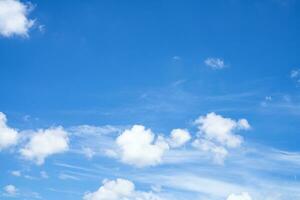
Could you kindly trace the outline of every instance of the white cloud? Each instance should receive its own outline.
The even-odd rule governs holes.
[[[14,170],[16,171],[12,171],[11,174],[12,175],[18,177],[22,176],[21,175],[21,171]]]
[[[169,147],[164,138],[161,136],[156,137],[154,133],[149,129],[145,129],[145,127],[140,125],[135,125],[130,129],[125,130],[121,135],[117,137],[116,142],[119,148],[119,152],[122,162],[133,165],[138,167],[151,166],[155,165],[161,162],[163,154],[169,149]]]
[[[219,58],[214,58],[211,57],[207,58],[204,62],[206,65],[213,69],[223,69],[225,66],[226,68],[226,66],[223,59]]]
[[[196,126],[197,124],[200,131],[200,134],[204,136],[207,139],[213,141],[230,148],[234,148],[240,146],[243,140],[241,136],[235,134],[236,131],[241,130],[246,130],[250,129],[250,125],[246,119],[241,119],[237,121],[234,120],[229,118],[225,118],[212,112],[213,113],[209,113],[205,116],[202,116],[198,118],[195,122]]]
[[[228,200],[252,200],[251,196],[247,193],[245,191],[244,193],[238,194],[230,194],[227,199]]]
[[[96,153],[93,151],[94,150],[88,147],[84,147],[82,148],[82,152],[88,159],[92,159]]]
[[[6,185],[3,189],[5,193],[5,195],[12,196],[13,196],[17,195],[18,191],[18,189],[13,185]]]
[[[173,129],[171,132],[169,143],[171,147],[179,147],[183,145],[188,142],[191,138],[191,136],[189,132],[187,130],[183,129]]]
[[[18,140],[18,132],[14,129],[11,128],[7,126],[7,119],[4,113],[0,112],[0,151],[4,149],[14,145],[17,144]]]
[[[1,0],[0,3],[0,35],[4,36],[5,37],[10,37],[14,35],[16,35],[26,37],[28,36],[29,29],[34,25],[34,20],[28,18],[28,15],[32,9],[32,5],[31,7],[30,4],[25,4],[21,2],[18,0]]]
[[[20,150],[21,155],[26,159],[31,160],[35,162],[39,165],[43,164],[46,158],[47,157],[53,154],[61,153],[67,151],[69,148],[69,144],[68,146],[69,140],[67,134],[67,132],[61,127],[56,127],[44,130],[39,130],[31,136],[29,141],[26,145],[25,147]]]
[[[227,157],[228,153],[228,151],[223,146],[219,146],[212,142],[208,140],[204,139],[197,139],[192,143],[192,147],[193,146],[198,149],[204,152],[207,152],[212,154],[213,156],[214,162],[218,164],[223,164],[226,157]]]
[[[251,128],[247,120],[245,119],[234,120],[229,118],[225,118],[212,112],[204,116],[200,116],[194,123],[198,126],[199,132],[198,138],[192,144],[192,146],[203,152],[212,153],[214,162],[218,164],[223,164],[225,159],[229,153],[227,148],[236,148],[240,146],[244,139],[239,135],[236,134],[237,131],[242,130],[247,130]]]
[[[292,70],[290,73],[290,75],[291,79],[292,79],[298,83],[300,83],[300,69],[294,69],[296,70]]]
[[[114,180],[110,180],[112,181],[107,180],[103,181],[103,184],[97,191],[93,192],[89,192],[84,195],[83,199],[86,200],[139,200],[162,200],[159,197],[151,192],[144,192],[136,191],[135,189],[135,185],[131,181],[123,179],[118,179]]]

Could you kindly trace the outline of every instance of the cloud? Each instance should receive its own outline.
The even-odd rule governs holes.
[[[118,179],[114,180],[107,180],[103,181],[103,184],[97,191],[93,192],[89,192],[84,195],[83,199],[86,200],[128,200],[126,199],[135,200],[162,200],[159,197],[151,192],[144,192],[136,191],[135,189],[135,185],[131,181],[123,179]]]
[[[194,140],[192,146],[204,152],[207,152],[213,155],[213,158],[216,164],[223,164],[225,159],[229,153],[227,148],[236,148],[240,146],[244,139],[239,135],[234,133],[240,130],[249,130],[250,126],[247,120],[245,119],[234,120],[229,118],[225,118],[212,112],[204,116],[200,116],[199,118],[195,120],[195,124],[198,126],[199,132],[198,139]]]
[[[238,194],[230,194],[227,199],[228,200],[252,200],[251,196],[247,193],[245,191],[244,193]]]
[[[67,135],[67,132],[61,127],[56,127],[44,130],[39,130],[31,136],[29,141],[26,145],[25,147],[20,150],[21,155],[26,159],[31,160],[35,162],[39,165],[43,164],[46,158],[47,157],[51,155],[64,152],[68,150],[69,148],[69,139]]]
[[[169,143],[171,147],[179,147],[183,145],[188,142],[191,138],[191,136],[189,132],[187,130],[183,129],[174,129],[171,131],[170,140],[169,138]]]
[[[8,148],[12,146],[17,144],[19,136],[18,137],[18,132],[14,129],[11,128],[7,126],[7,119],[4,113],[0,112],[0,151],[6,148]]]
[[[206,65],[213,69],[222,69],[226,67],[226,66],[223,59],[219,58],[214,58],[210,57],[208,58],[203,62],[206,64]]]
[[[223,164],[226,157],[227,157],[228,153],[227,149],[221,146],[219,146],[212,142],[208,140],[204,139],[197,139],[192,143],[192,147],[193,146],[198,149],[204,152],[207,152],[213,154],[214,158],[214,162],[218,164]]]
[[[250,129],[250,125],[246,119],[240,119],[237,121],[234,120],[229,118],[225,118],[212,112],[213,113],[209,113],[205,116],[200,116],[195,122],[196,126],[197,124],[199,129],[201,135],[202,135],[207,139],[213,141],[230,148],[234,148],[240,146],[243,140],[241,136],[235,134],[234,132],[238,131],[239,130],[246,130]]]
[[[290,74],[290,78],[298,83],[300,83],[300,69],[295,69],[291,71]]]
[[[116,142],[120,150],[119,152],[122,162],[139,167],[150,166],[156,165],[161,162],[164,152],[169,149],[169,147],[164,138],[161,136],[156,137],[154,133],[150,129],[146,129],[143,125],[135,125],[130,129],[126,129],[121,135],[117,137]]]
[[[23,174],[21,174],[21,171],[20,171],[14,170],[16,171],[12,171],[11,174],[12,175],[18,177],[19,177]]]
[[[18,0],[1,0],[0,3],[0,35],[4,36],[5,37],[10,37],[14,35],[25,37],[28,37],[28,33],[30,28],[34,25],[34,20],[28,18],[28,14],[29,14],[33,7],[29,4],[25,4],[21,2]]]
[[[6,185],[3,189],[5,193],[5,195],[10,196],[16,196],[18,192],[18,189],[13,185]]]
[[[93,151],[94,150],[88,147],[84,147],[82,148],[82,152],[88,159],[92,159],[96,153]]]

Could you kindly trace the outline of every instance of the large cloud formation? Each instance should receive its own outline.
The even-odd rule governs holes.
[[[1,112],[0,113],[0,151],[6,148],[8,148],[16,144],[17,144],[19,136],[18,137],[18,132],[14,129],[9,127],[7,124],[7,119],[5,114]]]
[[[114,180],[110,180],[112,181],[107,180],[103,181],[103,184],[97,191],[93,192],[89,192],[84,195],[83,199],[86,200],[139,200],[162,200],[159,197],[151,192],[144,192],[136,191],[135,189],[135,185],[131,181],[123,179],[118,179]]]
[[[32,6],[23,3],[18,0],[1,0],[0,3],[0,35],[4,36],[5,37],[9,37],[15,35],[26,37],[28,36],[28,32],[30,28],[34,25],[34,20],[28,18],[28,13],[32,10]]]
[[[29,141],[26,145],[25,147],[20,150],[21,155],[26,159],[31,160],[35,162],[39,165],[43,164],[45,160],[45,158],[53,154],[61,153],[67,151],[69,148],[69,139],[66,131],[61,127],[53,127],[55,128],[51,128],[44,130],[39,130],[31,136]]]

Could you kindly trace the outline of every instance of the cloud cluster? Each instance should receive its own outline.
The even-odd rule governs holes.
[[[9,127],[7,124],[7,119],[5,114],[1,112],[0,113],[0,151],[2,150],[10,147],[17,144],[19,137],[17,130],[14,129]]]
[[[103,181],[103,184],[97,191],[93,192],[89,192],[84,195],[83,199],[86,200],[139,200],[162,200],[159,197],[151,192],[144,192],[136,191],[135,189],[135,185],[131,181],[123,179],[118,179],[114,180],[107,180]]]
[[[0,35],[4,36],[5,37],[10,37],[14,35],[26,37],[28,36],[29,29],[34,25],[34,20],[28,18],[28,15],[32,9],[32,6],[29,4],[25,4],[21,2],[18,0],[1,0],[0,3]]]
[[[25,146],[25,147],[20,150],[21,155],[26,159],[31,160],[35,162],[39,165],[43,164],[45,160],[45,158],[53,154],[61,153],[67,151],[69,148],[69,139],[66,131],[61,127],[53,127],[55,128],[51,128],[43,130],[39,130],[33,134],[30,138],[28,143]]]
[[[164,136],[153,133],[151,129],[148,129],[141,125],[133,125],[130,129],[126,129],[115,139],[116,149],[110,149],[106,150],[106,154],[111,157],[118,158],[124,163],[138,167],[154,166],[162,162],[164,154],[168,151],[173,148],[178,148],[182,146],[188,142],[191,138],[190,134],[187,130],[183,129],[173,129],[171,132],[170,137],[166,138]]]
[[[250,126],[247,120],[245,119],[234,120],[229,118],[226,118],[213,112],[204,116],[200,116],[194,123],[198,126],[199,132],[199,138],[193,142],[193,146],[201,150],[206,152],[210,152],[215,155],[215,161],[218,163],[222,163],[225,157],[227,156],[228,152],[227,148],[236,148],[240,146],[243,141],[243,139],[240,135],[234,134],[238,131],[243,130],[249,130]]]
[[[211,68],[216,70],[225,68],[226,65],[225,64],[223,59],[219,58],[216,58],[210,57],[206,59],[205,59],[204,63]]]

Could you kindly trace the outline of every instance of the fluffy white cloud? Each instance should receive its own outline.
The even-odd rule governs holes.
[[[169,149],[169,147],[164,138],[161,136],[156,137],[154,133],[149,129],[145,129],[145,127],[140,125],[135,125],[130,129],[125,130],[121,135],[117,137],[116,142],[119,148],[119,152],[122,162],[133,165],[138,167],[142,167],[151,165],[155,165],[161,162],[164,152]]]
[[[205,64],[213,69],[223,69],[225,66],[224,60],[220,58],[214,58],[211,57],[207,58],[204,62]]]
[[[32,160],[38,164],[39,165],[43,164],[45,160],[45,158],[53,154],[61,153],[67,151],[69,147],[68,142],[69,144],[69,138],[68,140],[67,132],[61,127],[56,127],[44,130],[39,130],[31,136],[29,141],[24,148],[23,147],[20,151],[21,154],[25,159]]]
[[[245,191],[244,193],[238,194],[230,194],[227,199],[228,200],[252,200],[251,196],[247,193]]]
[[[234,148],[240,146],[243,140],[242,137],[234,133],[235,131],[242,130],[246,130],[250,129],[250,125],[246,119],[241,119],[237,121],[234,120],[229,118],[225,118],[212,112],[213,113],[209,113],[205,116],[202,116],[198,118],[195,122],[199,129],[201,134],[207,139],[218,143],[222,145],[224,145],[230,148]]]
[[[4,36],[5,37],[9,37],[15,35],[24,36],[28,36],[28,32],[31,27],[33,26],[34,22],[34,20],[29,19],[28,16],[29,12],[32,10],[32,6],[23,3],[18,0],[1,0],[0,3],[0,35]]]
[[[17,144],[18,140],[18,132],[14,129],[11,128],[7,126],[7,119],[4,113],[0,112],[0,151],[3,149],[7,148],[16,144]]]
[[[183,145],[188,142],[191,138],[191,136],[189,132],[187,130],[183,129],[174,129],[171,131],[170,140],[169,138],[169,143],[171,147],[179,147]]]
[[[17,195],[18,191],[18,189],[13,185],[6,185],[3,189],[5,193],[5,195],[12,196],[13,196]]]
[[[84,195],[83,199],[86,200],[137,200],[160,200],[160,198],[152,193],[150,191],[149,193],[145,192],[136,191],[135,189],[135,185],[131,181],[123,179],[119,179],[115,180],[107,181],[103,181],[103,184],[97,191],[93,192],[89,192]]]

